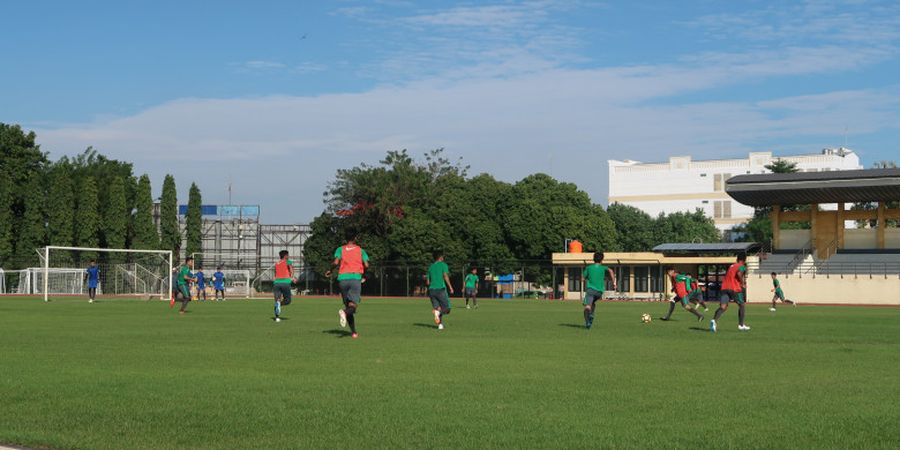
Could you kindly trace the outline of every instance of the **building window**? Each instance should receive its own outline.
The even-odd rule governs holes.
[[[616,277],[618,292],[630,292],[630,286],[629,282],[630,276],[630,266],[621,266],[614,269]],[[607,280],[607,289],[612,290],[611,284],[612,280]]]
[[[714,201],[714,218],[718,219],[727,218],[731,218],[732,208],[731,201]]]
[[[582,269],[578,268],[569,268],[569,273],[568,292],[580,292],[582,287],[581,284]]]
[[[726,173],[722,174],[714,174],[714,191],[719,192],[724,191],[725,182],[731,177],[731,173]]]
[[[709,202],[708,200],[704,200],[703,199],[702,204],[708,204]]]
[[[650,268],[650,291],[654,293],[659,293],[665,291],[664,280],[664,272],[663,267],[659,266]]]
[[[649,274],[649,268],[646,266],[635,266],[634,269],[634,291],[642,293],[649,292],[649,282],[648,278]]]
[[[702,173],[701,172],[700,177],[707,177],[707,174],[706,173]]]

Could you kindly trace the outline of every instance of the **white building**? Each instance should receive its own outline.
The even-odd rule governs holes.
[[[609,203],[620,203],[636,207],[654,217],[661,213],[669,213],[702,209],[713,219],[720,230],[727,230],[752,218],[753,209],[733,201],[725,192],[725,181],[735,175],[770,172],[764,167],[777,159],[795,163],[800,171],[807,172],[862,169],[857,155],[851,150],[842,147],[837,149],[825,149],[819,154],[779,157],[774,157],[771,152],[750,152],[747,158],[693,161],[690,156],[673,156],[665,163],[645,163],[628,160],[622,161],[608,160],[609,178]]]

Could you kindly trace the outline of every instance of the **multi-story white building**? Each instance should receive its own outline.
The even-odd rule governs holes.
[[[825,149],[819,154],[776,157],[770,152],[750,152],[747,158],[693,161],[690,156],[672,156],[667,163],[645,163],[628,160],[622,161],[608,160],[609,178],[609,203],[619,203],[633,206],[653,216],[681,211],[692,211],[699,208],[715,221],[717,228],[727,230],[752,218],[753,209],[733,201],[725,192],[725,181],[734,175],[765,173],[770,172],[764,167],[777,159],[795,163],[800,171],[808,172],[861,169],[859,158],[852,150],[841,147],[836,149]]]

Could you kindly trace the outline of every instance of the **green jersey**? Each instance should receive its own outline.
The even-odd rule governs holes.
[[[600,292],[604,292],[606,285],[606,280],[605,280],[608,268],[607,266],[597,263],[587,266],[584,270],[582,276],[587,282],[587,288]]]
[[[468,274],[465,278],[465,287],[469,289],[473,289],[477,286],[479,279],[478,275],[472,274]]]
[[[190,268],[186,265],[182,265],[178,273],[177,279],[176,281],[178,285],[183,285],[187,284],[187,280],[184,278],[193,278],[193,274],[191,273]]]
[[[444,289],[447,287],[444,278],[444,274],[449,274],[449,268],[447,264],[442,261],[436,261],[428,268],[429,289]]]
[[[780,284],[780,280],[776,279],[773,279],[773,285],[775,289],[776,292],[782,292],[782,290]]]

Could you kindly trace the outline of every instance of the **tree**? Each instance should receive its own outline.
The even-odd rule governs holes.
[[[67,165],[58,164],[53,167],[50,178],[50,194],[47,200],[48,208],[48,240],[51,245],[62,246],[70,246],[74,244],[74,227],[75,205],[74,191],[70,171]]]
[[[134,239],[133,237],[132,247],[138,249],[157,249],[160,245],[160,238],[153,220],[152,214],[153,206],[152,189],[150,179],[148,175],[144,174],[139,179],[135,201],[135,214],[133,220]]]
[[[178,207],[176,186],[173,175],[166,175],[162,188],[160,207],[160,224],[161,246],[163,250],[172,250],[175,258],[179,259],[179,252],[182,241],[178,219]]]
[[[677,212],[666,215],[661,214],[656,220],[653,228],[655,245],[676,242],[698,242],[702,243],[717,242],[721,240],[720,234],[713,220],[706,215],[703,210],[698,208],[693,212]]]
[[[795,162],[791,162],[781,159],[776,159],[769,164],[764,166],[767,169],[773,173],[793,173],[798,172],[797,164]]]
[[[12,210],[13,199],[12,192],[12,183],[5,171],[0,171],[0,267],[3,267],[8,260],[12,257],[13,251],[13,244],[12,237],[14,216]]]
[[[75,243],[81,247],[97,248],[99,246],[100,222],[100,215],[98,199],[98,189],[93,177],[88,176],[81,180],[79,192],[76,198],[77,207],[75,217]],[[97,257],[96,252],[86,252],[81,255],[82,260],[93,259]]]
[[[35,174],[25,186],[24,191],[24,211],[17,229],[16,258],[19,265],[24,267],[37,265],[38,261],[36,250],[46,244],[46,213],[45,209],[46,195],[42,181],[42,176]]]
[[[123,177],[114,177],[111,181],[108,193],[108,203],[104,211],[103,218],[103,242],[105,247],[118,249],[125,248],[128,228],[128,219],[130,216],[126,203],[125,183]],[[119,254],[114,253],[110,255],[110,262],[117,263],[124,262],[124,258]]]
[[[34,132],[25,133],[20,126],[0,123],[0,170],[6,173],[13,188],[13,193],[16,202],[21,202],[26,194],[23,189],[36,176],[42,176],[49,161],[36,142],[36,136]]]
[[[200,190],[193,182],[190,188],[185,226],[186,230],[186,255],[190,255],[202,251],[202,199]]]
[[[655,238],[654,233],[655,222],[653,218],[639,209],[629,205],[625,205],[618,203],[613,203],[607,208],[607,213],[615,225],[619,243],[623,252],[635,252],[648,251],[658,244]]]

